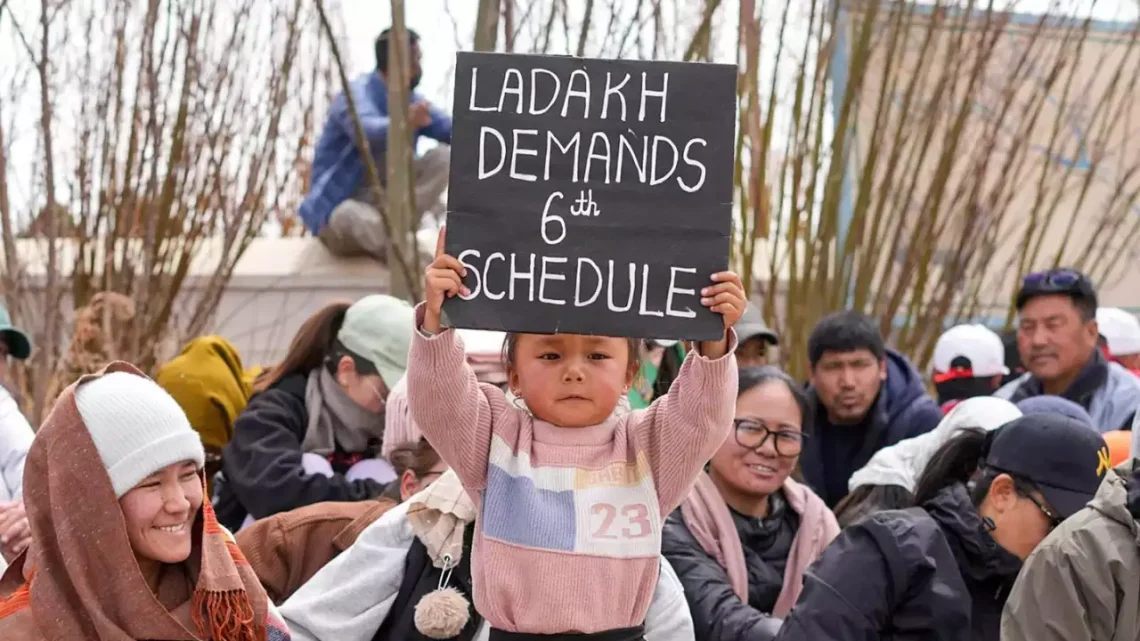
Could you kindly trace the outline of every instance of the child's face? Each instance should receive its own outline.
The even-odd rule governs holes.
[[[565,334],[546,335],[520,334],[516,340],[514,363],[510,373],[510,385],[524,401],[531,412],[540,419],[560,427],[584,427],[599,424],[610,416],[622,395],[627,392],[634,374],[630,367],[628,342],[621,338]]]

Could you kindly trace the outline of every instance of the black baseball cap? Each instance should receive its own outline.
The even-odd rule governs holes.
[[[1065,416],[1052,414],[1034,414],[1021,417],[1004,425],[995,432],[985,459],[986,466],[1021,478],[1032,483],[1041,493],[1052,508],[1063,518],[1067,518],[1084,507],[1095,496],[1100,484],[1111,465],[1106,444],[1102,436],[1089,425]]]
[[[1016,299],[1016,308],[1020,311],[1029,300],[1041,296],[1060,295],[1082,300],[1090,301],[1092,309],[1098,308],[1098,295],[1094,284],[1088,276],[1081,272],[1071,268],[1059,267],[1028,274],[1023,277]]]

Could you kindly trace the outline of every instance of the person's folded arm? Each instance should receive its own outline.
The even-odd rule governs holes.
[[[306,473],[302,461],[302,443],[298,435],[304,433],[307,412],[301,399],[282,390],[270,389],[254,397],[235,423],[234,436],[224,449],[223,466],[227,481],[243,507],[255,519],[324,501],[358,501],[377,497],[383,492],[384,486],[370,479],[347,480],[341,473],[330,476]]]
[[[450,145],[452,137],[452,121],[450,116],[441,109],[433,105],[429,104],[429,112],[431,116],[431,123],[427,126],[421,129],[419,133],[444,144]]]
[[[380,111],[368,96],[363,87],[353,87],[353,102],[365,136],[373,154],[386,148],[386,140],[390,121],[388,116]],[[338,123],[352,140],[358,140],[357,130],[344,96],[342,94],[334,103],[332,110]]]

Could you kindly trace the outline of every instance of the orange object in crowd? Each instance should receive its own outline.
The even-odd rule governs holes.
[[[1129,459],[1132,436],[1132,431],[1120,430],[1106,432],[1102,435],[1109,449],[1111,465],[1115,467]]]

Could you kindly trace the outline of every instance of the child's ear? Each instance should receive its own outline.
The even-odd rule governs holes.
[[[513,394],[515,390],[519,390],[519,378],[517,372],[512,368],[508,368],[507,377],[508,375],[508,388]]]
[[[418,479],[413,471],[409,469],[403,472],[400,478],[400,484],[401,500],[405,501],[419,491]]]

